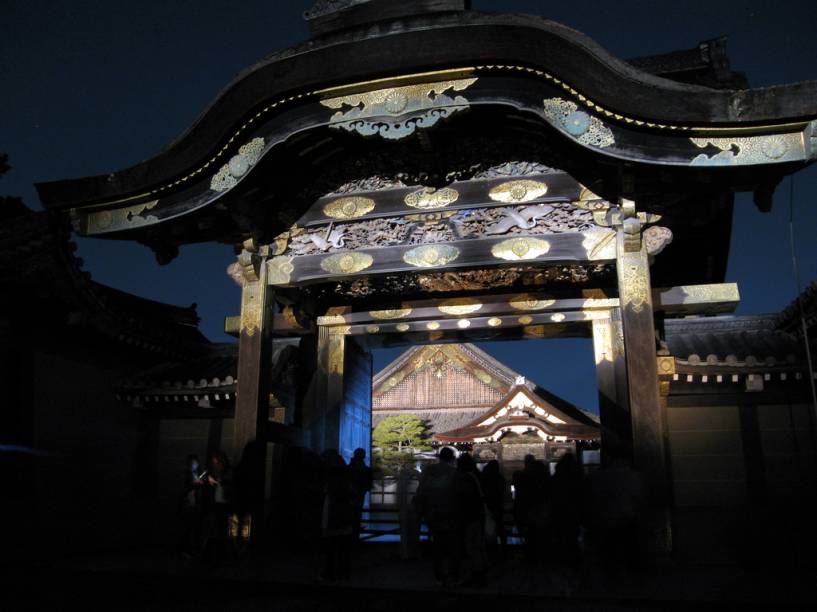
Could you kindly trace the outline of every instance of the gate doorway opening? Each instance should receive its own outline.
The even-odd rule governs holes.
[[[501,518],[511,543],[517,543],[514,516],[514,478],[525,465],[523,459],[529,454],[552,474],[562,455],[571,453],[587,473],[598,466],[600,439],[597,414],[598,406],[592,343],[588,338],[564,338],[472,343],[431,343],[399,348],[373,349],[372,418],[372,461],[374,479],[365,517],[363,539],[378,542],[400,541],[400,524],[411,520],[413,498],[423,469],[436,462],[438,451],[447,446],[456,454],[469,453],[481,472],[494,461],[504,481]]]

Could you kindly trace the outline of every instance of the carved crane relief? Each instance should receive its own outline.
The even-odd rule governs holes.
[[[486,230],[486,234],[492,235],[499,234],[504,234],[514,227],[521,229],[530,229],[536,226],[539,220],[547,216],[554,210],[553,206],[546,204],[537,205],[524,207],[518,211],[513,208],[503,208],[502,211],[504,218],[490,226]]]
[[[324,237],[317,233],[313,233],[309,234],[309,238],[314,244],[318,248],[322,251],[327,251],[330,247],[339,248],[343,248],[345,245],[344,239],[345,235],[342,228],[333,228],[333,224],[330,224]]]

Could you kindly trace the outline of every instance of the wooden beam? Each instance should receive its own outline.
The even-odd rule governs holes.
[[[650,549],[667,552],[671,546],[671,532],[668,517],[669,472],[665,450],[665,426],[659,393],[653,306],[651,294],[648,255],[638,227],[634,233],[626,223],[617,232],[617,272],[628,383],[628,394],[633,444],[632,451],[635,466],[645,477],[649,490],[652,513],[648,526]]]
[[[518,192],[501,191],[502,186],[511,183],[522,183],[519,177],[507,177],[496,179],[455,182],[444,188],[437,190],[413,187],[327,196],[319,199],[297,222],[297,226],[308,227],[353,219],[358,220],[395,216],[452,211],[456,210],[549,202],[568,202],[578,200],[583,187],[573,178],[562,171],[546,174],[524,176],[524,184],[528,192],[523,191],[521,197],[513,198]],[[535,182],[540,185],[534,197],[529,197],[536,187]]]
[[[362,278],[377,274],[452,270],[510,265],[558,265],[588,262],[599,263],[613,262],[615,258],[615,233],[611,230],[600,228],[594,231],[520,236],[519,235],[461,240],[441,243],[367,248],[309,255],[275,257],[269,263],[274,269],[269,275],[271,283],[281,286],[296,286],[336,280]]]
[[[476,296],[464,298],[443,298],[423,300],[407,301],[390,308],[383,308],[346,313],[341,316],[318,317],[317,323],[327,325],[379,325],[433,321],[457,321],[463,318],[470,319],[475,326],[479,320],[487,321],[493,317],[503,317],[503,324],[515,317],[531,315],[541,324],[558,312],[574,319],[578,317],[589,321],[598,316],[606,317],[610,309],[620,307],[616,291],[595,290],[579,291],[577,295],[555,295],[539,292]],[[740,299],[737,285],[733,283],[683,286],[652,290],[652,303],[655,311],[667,314],[711,314],[734,311]]]

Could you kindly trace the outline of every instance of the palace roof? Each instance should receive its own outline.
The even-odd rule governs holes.
[[[7,297],[0,306],[9,318],[30,330],[32,342],[41,340],[53,349],[65,342],[68,351],[72,342],[78,341],[87,346],[93,345],[95,339],[145,355],[150,362],[163,358],[185,359],[197,354],[209,344],[198,328],[199,319],[195,306],[181,307],[158,302],[133,295],[93,281],[89,273],[82,269],[82,259],[75,256],[76,245],[70,239],[70,227],[64,218],[49,211],[33,211],[14,201],[0,211],[3,221],[0,225],[0,282]]]
[[[411,413],[426,421],[431,432],[440,439],[453,432],[469,432],[486,418],[486,413],[494,409],[522,389],[535,400],[538,406],[545,406],[568,426],[569,432],[592,438],[589,431],[597,431],[596,416],[582,410],[527,380],[473,344],[442,344],[413,347],[405,352],[375,376],[373,384],[373,425],[389,415]]]

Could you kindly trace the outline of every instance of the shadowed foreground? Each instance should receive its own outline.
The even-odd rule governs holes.
[[[355,554],[351,580],[337,583],[319,582],[320,555],[307,554],[277,560],[272,558],[248,559],[218,568],[205,568],[169,555],[137,553],[64,559],[58,561],[6,564],[2,569],[2,608],[8,610],[65,610],[74,608],[121,610],[340,610],[352,607],[356,610],[452,609],[458,606],[498,609],[512,604],[514,610],[634,610],[742,608],[809,608],[816,599],[807,576],[790,570],[773,575],[771,568],[742,569],[732,566],[679,566],[667,561],[643,570],[613,576],[591,566],[575,571],[564,568],[530,568],[512,552],[510,560],[490,571],[487,585],[480,590],[434,587],[429,560],[400,561],[393,545],[363,544]]]

